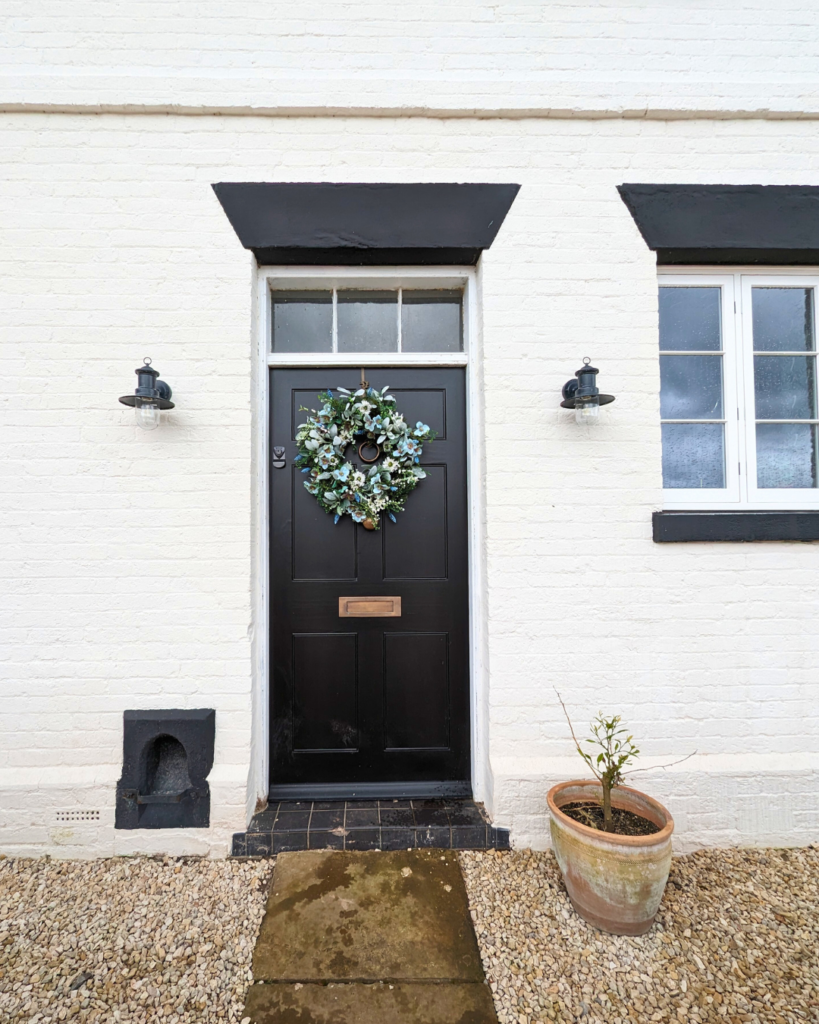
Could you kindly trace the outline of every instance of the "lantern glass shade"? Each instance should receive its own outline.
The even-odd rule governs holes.
[[[137,425],[144,430],[151,430],[155,429],[159,426],[161,413],[159,405],[149,400],[138,400],[135,405],[135,416]]]
[[[599,413],[600,405],[598,395],[583,401],[577,401],[575,408],[575,418],[577,424],[593,425],[599,423]]]

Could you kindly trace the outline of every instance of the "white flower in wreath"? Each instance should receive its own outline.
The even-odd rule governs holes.
[[[384,471],[391,474],[399,470],[400,464],[397,460],[389,456],[384,459],[382,465]]]
[[[350,479],[350,485],[353,490],[360,490],[365,485],[366,479],[365,475],[361,471],[357,470],[352,475]]]

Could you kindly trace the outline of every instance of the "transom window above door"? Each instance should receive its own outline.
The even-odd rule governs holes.
[[[667,509],[745,508],[776,509],[819,508],[819,414],[817,399],[816,291],[819,287],[819,274],[757,272],[723,273],[660,273],[659,316],[664,504]]]
[[[463,290],[450,288],[389,288],[334,287],[330,288],[279,288],[271,290],[271,352],[276,353],[454,353],[463,351]]]

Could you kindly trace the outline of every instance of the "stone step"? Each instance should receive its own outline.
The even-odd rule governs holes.
[[[285,1024],[290,1021],[305,1024],[462,1024],[498,1024],[488,985],[477,983],[436,984],[432,983],[309,984],[257,984],[250,989],[244,1013],[255,1024]]]
[[[282,853],[277,859],[266,910],[253,956],[253,984],[249,990],[245,1013],[256,1024],[284,1024],[288,1021],[334,1024],[394,1021],[398,1024],[454,1024],[463,1020],[475,1024],[496,1024],[490,990],[486,984],[456,852],[428,849],[385,852],[314,851]]]

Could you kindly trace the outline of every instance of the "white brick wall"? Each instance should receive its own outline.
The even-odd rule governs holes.
[[[0,850],[78,855],[148,850],[225,852],[230,832],[243,827],[256,792],[251,781],[252,660],[251,267],[209,187],[218,180],[517,180],[523,188],[482,268],[485,399],[490,739],[496,821],[513,826],[516,843],[546,843],[545,790],[552,781],[583,770],[574,760],[553,687],[560,689],[581,727],[598,708],[623,712],[650,764],[699,751],[677,771],[636,777],[678,816],[681,847],[720,842],[802,843],[819,836],[816,790],[819,549],[815,544],[653,545],[650,514],[661,502],[655,267],[614,187],[622,181],[819,182],[819,141],[813,123],[796,121],[197,117],[15,113],[0,118],[0,295],[2,472]],[[212,828],[206,832],[114,832],[113,789],[121,762],[121,712],[143,706],[217,708]],[[133,370],[147,354],[174,388],[177,408],[158,432],[143,434],[116,398],[133,387]],[[560,387],[588,353],[617,400],[594,431],[584,431],[557,408]],[[56,810],[100,809],[101,822],[57,823]]]
[[[359,0],[336,3],[232,0],[142,0],[127,4],[108,0],[4,0],[0,38],[0,104],[133,109],[145,104],[160,109],[262,110],[284,112],[312,110],[495,112],[526,114],[628,116],[730,112],[760,116],[798,116],[819,111],[816,88],[819,39],[815,29],[816,4],[800,0],[606,0],[602,2],[525,0],[513,3]]]

